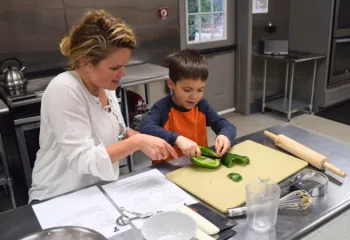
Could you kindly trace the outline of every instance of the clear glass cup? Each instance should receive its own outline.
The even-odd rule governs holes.
[[[246,185],[246,190],[247,222],[248,226],[254,230],[260,232],[264,232],[268,231],[274,227],[276,223],[279,202],[281,189],[280,189],[279,185],[267,179]]]

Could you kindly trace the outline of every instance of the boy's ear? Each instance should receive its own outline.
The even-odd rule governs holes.
[[[175,84],[169,77],[167,80],[168,89],[169,88],[173,90],[175,88]]]

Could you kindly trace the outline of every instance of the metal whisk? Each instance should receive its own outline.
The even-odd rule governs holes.
[[[312,203],[312,198],[310,194],[307,191],[303,190],[297,190],[288,194],[279,200],[279,207],[278,205],[279,210],[289,210],[304,211],[308,209],[308,208]],[[230,208],[226,211],[228,211],[228,216],[231,217],[240,216],[246,214],[247,208],[248,207],[243,207],[239,208]]]
[[[279,210],[292,210],[305,211],[312,203],[312,198],[310,194],[307,191],[303,190],[297,190],[290,193],[284,197],[279,200]]]

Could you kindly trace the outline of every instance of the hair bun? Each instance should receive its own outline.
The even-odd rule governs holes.
[[[60,50],[62,54],[63,55],[67,57],[70,57],[71,55],[71,43],[70,36],[65,36],[62,40],[60,44]]]

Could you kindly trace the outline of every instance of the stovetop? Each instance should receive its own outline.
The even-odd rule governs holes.
[[[29,73],[25,74],[25,78],[28,80],[26,85],[24,87],[10,90],[5,87],[1,86],[0,89],[0,93],[2,98],[5,102],[9,108],[17,107],[39,102],[41,101],[41,97],[46,88],[52,79],[59,73],[65,71],[62,69],[55,69],[55,71],[52,70],[48,72],[33,73]]]

